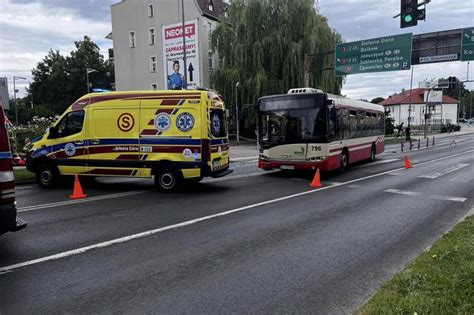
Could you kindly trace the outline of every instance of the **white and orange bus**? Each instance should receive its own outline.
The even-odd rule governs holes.
[[[325,93],[321,90],[309,88],[290,89],[288,94],[268,96],[260,98],[258,102],[258,129],[259,167],[265,170],[277,169],[288,170],[316,170],[329,171],[338,169],[347,170],[350,164],[364,160],[375,160],[375,156],[384,151],[384,139],[385,119],[383,106],[330,94]]]

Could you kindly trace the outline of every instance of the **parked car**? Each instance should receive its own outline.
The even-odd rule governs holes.
[[[2,101],[0,97],[0,235],[10,231],[17,231],[26,227],[27,223],[23,220],[17,217],[17,211],[15,199],[14,174],[13,169],[13,158],[10,147],[8,135],[5,124],[5,116]]]

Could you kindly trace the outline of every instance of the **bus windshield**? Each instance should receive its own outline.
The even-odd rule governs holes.
[[[269,148],[277,145],[297,143],[306,143],[311,142],[324,143],[328,141],[327,132],[327,108],[324,94],[301,94],[297,95],[285,95],[263,98],[259,102],[259,141],[262,148]]]

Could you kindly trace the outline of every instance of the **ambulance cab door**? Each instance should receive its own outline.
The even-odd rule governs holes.
[[[56,162],[61,175],[71,175],[83,173],[87,159],[86,116],[84,109],[79,111],[72,111],[64,115],[60,121],[55,126],[50,129],[49,138],[53,153],[51,156],[56,160]]]
[[[89,157],[87,169],[87,173],[91,175],[106,176],[138,176],[139,164],[139,132],[139,100],[113,100],[102,106],[90,108],[90,115],[88,119]]]

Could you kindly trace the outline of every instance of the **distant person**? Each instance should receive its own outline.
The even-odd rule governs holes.
[[[180,61],[176,60],[173,63],[173,69],[174,73],[168,76],[168,89],[173,90],[181,90],[186,88],[185,85],[184,77],[179,73],[180,67],[179,62]]]
[[[401,124],[397,125],[397,129],[398,133],[397,132],[397,137],[400,137],[402,133],[403,129],[403,123],[404,125],[403,121]]]
[[[408,125],[405,129],[405,131],[406,141],[410,143],[411,146],[411,130],[409,126]]]

